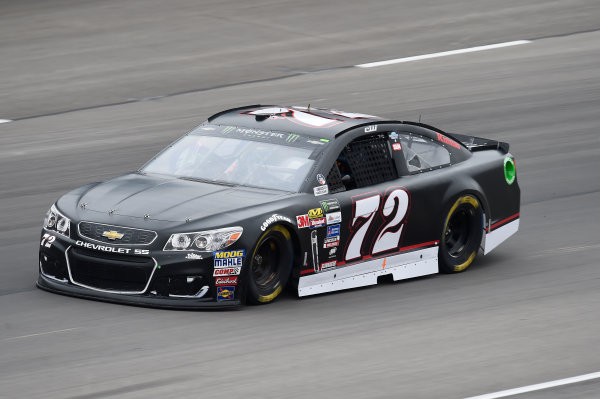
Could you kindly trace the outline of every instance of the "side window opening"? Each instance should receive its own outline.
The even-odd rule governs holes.
[[[359,138],[353,141],[346,146],[339,155],[335,163],[332,167],[327,177],[327,182],[329,186],[330,192],[336,192],[348,190],[364,187],[396,179],[398,176],[394,161],[390,152],[390,146],[386,134],[379,133],[374,135]]]
[[[401,133],[399,137],[409,173],[417,173],[449,165],[451,164],[451,157],[449,151],[443,146],[429,138],[408,133]]]

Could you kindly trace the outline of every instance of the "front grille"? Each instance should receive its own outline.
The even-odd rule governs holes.
[[[79,222],[78,228],[80,236],[93,240],[114,245],[121,245],[125,244],[134,245],[147,245],[154,241],[157,235],[156,231],[137,229],[112,225],[87,222]],[[105,236],[104,234],[110,232],[115,232],[124,235],[119,239],[111,239]]]
[[[68,264],[73,282],[78,285],[82,285],[90,288],[120,293],[143,293],[151,278],[156,265],[155,261],[151,258],[122,255],[107,254],[78,248],[71,248],[67,253]]]

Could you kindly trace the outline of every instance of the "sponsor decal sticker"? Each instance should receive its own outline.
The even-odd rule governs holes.
[[[337,247],[334,247],[330,249],[329,253],[329,257],[334,257],[336,255],[337,251]]]
[[[460,145],[453,140],[439,133],[437,133],[437,138],[439,141],[449,145],[455,148],[459,149],[461,148]]]
[[[327,199],[329,200],[320,201],[321,207],[325,213],[339,211],[340,207],[339,203],[337,199]]]
[[[339,224],[337,225],[332,225],[327,227],[327,233],[326,237],[328,238],[333,237],[338,237],[339,239],[340,231],[340,226]]]
[[[323,218],[311,219],[310,220],[310,226],[309,226],[311,229],[316,228],[322,227],[322,226],[326,225],[326,218],[322,217]]]
[[[367,132],[373,132],[377,131],[377,125],[371,125],[373,126],[369,126],[365,127],[364,131]]]
[[[241,269],[241,267],[232,267],[230,268],[215,268],[213,274],[214,277],[221,276],[225,276],[240,275]]]
[[[339,246],[339,236],[334,237],[327,238],[324,240],[324,244],[323,247],[326,248],[330,248]]]
[[[245,250],[220,251],[214,252],[214,268],[241,268],[243,260],[243,257],[245,257]]]
[[[397,140],[399,136],[397,132],[391,132],[389,135],[390,139]]]
[[[326,180],[323,174],[317,174],[316,179],[317,177],[317,180],[320,185],[324,185],[326,184]]]
[[[151,252],[146,249],[117,248],[98,244],[85,242],[78,239],[75,243],[77,245],[86,248],[106,252],[126,254],[143,255],[147,255]]]
[[[401,144],[399,143],[393,143],[392,146],[393,150],[396,151],[401,151],[402,149]]]
[[[342,217],[341,212],[335,212],[333,213],[328,213],[326,216],[328,226],[329,225],[330,225],[342,222]]]
[[[329,193],[328,186],[326,185],[320,185],[322,186],[315,187],[313,188],[314,194],[315,196],[319,196],[328,194]]]
[[[323,218],[323,212],[321,208],[313,208],[315,209],[311,209],[308,211],[308,215],[309,219]]]
[[[276,214],[274,214],[268,218],[262,223],[261,228],[262,232],[266,231],[267,227],[277,221],[285,221],[291,224],[293,224],[292,220],[288,217]]]
[[[285,141],[289,143],[292,143],[298,140],[300,137],[299,135],[290,133],[287,137]]]
[[[188,253],[186,257],[186,259],[199,260],[203,259],[202,255],[197,254],[193,253]]]
[[[327,270],[328,269],[335,268],[337,264],[337,263],[334,259],[333,261],[329,261],[327,262],[321,263],[321,271]]]
[[[300,228],[305,228],[309,227],[309,218],[307,214],[303,215],[300,215],[296,216],[297,222],[297,226],[300,230]]]
[[[230,277],[217,277],[215,280],[215,286],[230,285],[237,285],[238,281],[238,277],[236,276],[232,276]]]
[[[221,287],[217,287],[217,301],[224,301],[233,300],[234,298],[235,286],[219,286]]]

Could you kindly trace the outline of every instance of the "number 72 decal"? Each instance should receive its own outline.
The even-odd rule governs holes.
[[[379,192],[372,192],[353,197],[353,216],[349,240],[346,248],[344,260],[351,261],[365,256],[372,255],[399,248],[404,225],[407,217],[410,204],[410,197],[408,192],[402,188],[392,187],[387,190],[383,198]],[[369,236],[375,238],[370,244],[364,240]],[[372,223],[375,219],[379,220],[374,224]]]

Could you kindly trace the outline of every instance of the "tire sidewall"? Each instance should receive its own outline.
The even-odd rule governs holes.
[[[483,212],[480,201],[474,195],[468,194],[464,194],[457,198],[446,214],[446,216],[443,221],[438,258],[440,272],[445,273],[452,273],[461,272],[467,269],[472,263],[476,256],[480,246],[483,233]],[[468,209],[471,214],[469,222],[469,236],[465,248],[458,257],[453,256],[449,254],[444,238],[447,227],[450,220],[457,212]]]
[[[260,237],[251,252],[246,272],[247,284],[247,292],[246,299],[249,304],[263,304],[270,303],[278,297],[284,289],[290,277],[293,264],[293,247],[291,235],[288,229],[280,225],[275,225],[267,229]],[[259,288],[254,280],[252,272],[252,267],[256,253],[261,244],[270,238],[274,239],[279,247],[280,251],[283,251],[282,259],[278,266],[278,281],[269,292]]]

